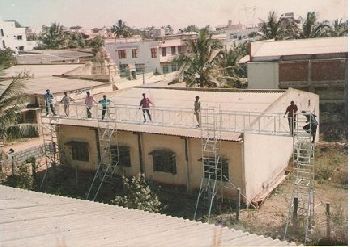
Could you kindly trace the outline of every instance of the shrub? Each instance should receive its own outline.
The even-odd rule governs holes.
[[[124,195],[121,196],[117,195],[114,200],[111,201],[111,203],[117,205],[130,208],[143,210],[151,212],[159,212],[162,206],[160,202],[156,193],[152,190],[150,186],[142,175],[138,175],[137,177],[134,176],[130,178],[123,177]]]

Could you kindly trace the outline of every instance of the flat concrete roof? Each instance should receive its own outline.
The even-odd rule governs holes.
[[[16,60],[18,64],[41,64],[59,62],[64,62],[74,60],[76,60],[80,58],[91,57],[93,56],[92,53],[83,52],[75,50],[34,50],[29,53],[17,55]]]
[[[348,48],[347,44],[348,37],[328,37],[324,38],[299,39],[293,40],[274,41],[272,40],[251,42],[251,61],[268,61],[278,59],[282,56],[295,55],[310,55],[325,54],[344,53],[348,53]]]
[[[186,220],[179,218],[132,209],[128,209],[116,206],[59,196],[52,195],[15,188],[0,185],[0,245],[9,247],[41,246],[45,247],[70,246],[78,247],[115,246],[177,246],[189,247],[200,246],[285,246],[296,244],[244,232],[210,224]]]
[[[45,78],[36,78],[25,80],[25,87],[24,92],[29,95],[38,94],[45,94],[46,89],[50,89],[51,93],[62,93],[65,91],[70,92],[80,90],[89,90],[94,87],[106,85],[106,83],[94,81],[79,79],[72,79],[56,77],[47,77]],[[7,80],[0,83],[0,93],[3,88],[11,82],[11,80]]]
[[[72,79],[53,76],[54,75],[60,75],[64,74],[81,66],[81,64],[65,64],[61,65],[21,65],[13,66],[5,70],[1,73],[0,77],[7,78],[17,76],[19,73],[28,72],[30,77],[29,79],[24,81],[26,89],[24,90],[26,94],[44,94],[46,89],[50,89],[51,93],[61,93],[65,91],[71,92],[72,91],[90,89],[94,87],[105,85],[106,83],[95,81],[80,79]],[[11,79],[9,79],[0,82],[0,93],[4,90],[11,81]]]
[[[61,65],[16,65],[2,71],[0,77],[11,77],[15,76],[20,73],[27,72],[32,76],[33,74],[35,79],[36,78],[46,77],[54,75],[61,75],[67,72],[75,69],[83,65],[81,64],[63,64]]]
[[[142,97],[142,93],[146,93],[146,96],[153,102],[155,107],[168,107],[176,109],[186,108],[189,109],[193,109],[196,96],[200,96],[201,106],[203,108],[217,107],[217,109],[221,108],[221,111],[254,112],[262,112],[276,100],[284,94],[284,91],[263,91],[259,92],[245,91],[216,91],[215,89],[211,90],[192,90],[189,88],[166,88],[136,87],[114,92],[107,95],[116,104],[122,104],[138,106]]]
[[[199,90],[184,88],[167,88],[135,87],[109,93],[103,93],[112,101],[111,110],[117,129],[136,132],[170,135],[197,138],[201,138],[201,130],[196,128],[197,122],[193,111],[194,107],[195,96],[200,96],[202,113],[206,114],[205,109],[215,108],[221,110],[221,125],[216,127],[222,131],[219,139],[230,141],[242,141],[241,132],[257,119],[263,111],[284,94],[284,91],[261,91],[257,92],[253,91],[228,91],[206,90]],[[97,119],[101,119],[100,112],[95,105],[92,119],[86,119],[86,111],[83,101],[75,105],[71,105],[71,114],[73,115],[68,118],[62,118],[56,119],[57,124],[78,126],[95,127],[99,126]],[[152,122],[144,123],[142,111],[138,108],[142,97],[142,93],[146,93],[146,96],[155,104],[149,108],[152,118]],[[102,93],[98,95],[93,95],[96,101],[102,99]],[[274,118],[266,117],[262,121],[272,121]],[[63,109],[61,105],[59,112],[63,117]]]

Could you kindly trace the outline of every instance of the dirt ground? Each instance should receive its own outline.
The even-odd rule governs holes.
[[[315,189],[315,227],[312,232],[311,240],[308,244],[315,245],[319,245],[323,243],[327,245],[347,245],[348,200],[347,179],[347,152],[343,146],[339,145],[320,145],[316,153],[315,165],[317,178]],[[240,221],[236,222],[234,214],[219,215],[216,219],[226,225],[231,226],[236,229],[243,229],[250,232],[276,238],[283,239],[285,227],[288,215],[288,205],[290,205],[293,187],[292,176],[287,176],[287,179],[274,190],[258,209],[242,209],[240,213]],[[304,239],[304,234],[301,228],[297,229],[290,226],[285,240],[303,243]],[[331,239],[326,239],[327,220],[326,211],[326,203],[330,203],[330,221]],[[340,181],[339,177],[343,178]]]

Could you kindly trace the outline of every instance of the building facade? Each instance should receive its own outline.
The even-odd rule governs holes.
[[[319,95],[322,112],[342,111],[347,98],[346,90],[347,84],[347,72],[348,62],[347,37],[337,37],[333,38],[321,38],[280,41],[263,41],[251,43],[249,61],[247,62],[248,78],[248,89],[259,89],[278,88],[285,89],[291,87],[315,93]]]
[[[18,23],[15,21],[4,21],[0,20],[0,49],[2,50],[8,48],[16,52],[26,50],[33,50],[36,45],[36,41],[27,41],[26,34],[26,28],[24,27],[20,27]]]
[[[154,73],[165,74],[179,70],[175,63],[173,63],[173,59],[180,54],[187,52],[187,45],[186,41],[196,36],[198,34],[188,33],[190,34],[169,35],[164,37],[160,37],[156,40],[145,40],[132,38],[128,39],[106,40],[105,47],[111,58],[118,67],[122,76],[124,71],[133,71],[137,74],[152,72]]]

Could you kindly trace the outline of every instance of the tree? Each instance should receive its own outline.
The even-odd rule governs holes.
[[[4,49],[6,50],[0,50],[0,70],[7,68],[15,64],[15,59],[13,55],[15,53],[9,48]]]
[[[263,21],[259,24],[259,30],[263,35],[263,39],[267,39],[282,40],[284,37],[285,31],[284,33],[284,28],[282,25],[281,20],[278,20],[275,12],[270,12],[268,18],[267,22]]]
[[[94,56],[99,52],[104,44],[104,40],[103,39],[101,36],[97,36],[95,37],[88,42],[88,44],[92,49],[92,53],[93,51]]]
[[[68,45],[67,43],[68,48],[84,48],[86,44],[86,42],[84,37],[81,33],[71,32],[73,33],[69,33],[65,36],[67,36]]]
[[[160,28],[164,29],[165,33],[165,35],[169,35],[173,34],[174,30],[171,25],[165,25],[167,26],[163,26]]]
[[[181,30],[181,32],[194,32],[199,33],[199,28],[195,25],[188,25],[187,27]]]
[[[342,19],[339,19],[334,21],[332,26],[327,30],[328,34],[328,36],[335,37],[347,36],[348,32],[348,21],[343,22]]]
[[[144,176],[140,175],[139,176],[130,178],[123,177],[124,196],[117,195],[114,200],[110,201],[114,204],[121,206],[130,208],[143,210],[151,212],[160,212],[162,206],[159,200],[157,195],[151,188],[145,180]]]
[[[178,64],[180,68],[180,76],[183,76],[184,81],[186,82],[188,86],[211,87],[216,87],[217,83],[214,79],[215,75],[218,71],[217,58],[219,53],[222,46],[220,42],[216,40],[212,39],[212,34],[210,34],[208,28],[200,29],[199,35],[197,39],[188,41],[187,45],[191,53],[181,54],[173,61]]]
[[[7,135],[7,131],[9,127],[16,125],[18,122],[18,114],[19,110],[23,107],[23,103],[26,97],[23,91],[24,89],[24,80],[28,78],[28,74],[20,74],[13,78],[11,82],[7,87],[0,95],[0,139],[5,139]]]
[[[315,12],[308,12],[307,15],[306,19],[303,24],[302,29],[299,34],[299,38],[308,38],[323,37],[327,36],[327,31],[330,27],[326,22],[322,22],[322,23],[317,22],[316,16]]]
[[[40,37],[39,39],[41,40],[45,48],[50,49],[57,49],[64,48],[65,43],[67,38],[62,25],[55,23],[53,23]]]
[[[112,29],[111,30],[114,34],[116,38],[122,38],[120,37],[127,38],[132,36],[132,33],[130,27],[127,26],[125,22],[124,22],[120,19],[116,25],[113,25]]]
[[[248,54],[248,43],[246,42],[241,44],[234,48],[229,50],[224,50],[220,52],[219,59],[220,69],[222,73],[218,74],[218,79],[225,84],[225,86],[241,88],[245,86],[241,82],[241,78],[246,78],[247,74],[246,67],[239,64],[239,60],[243,57]]]

